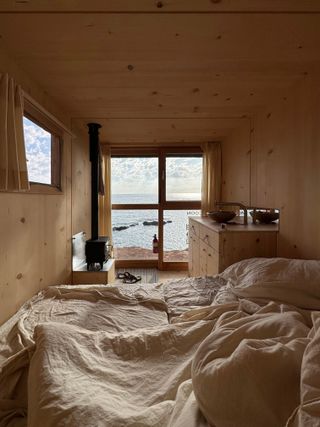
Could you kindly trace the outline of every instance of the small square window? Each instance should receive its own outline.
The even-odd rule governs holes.
[[[61,189],[61,138],[47,127],[43,126],[37,121],[25,114],[23,120],[27,164],[29,180],[31,184],[40,184]]]

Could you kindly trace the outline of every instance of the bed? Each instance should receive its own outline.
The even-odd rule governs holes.
[[[320,261],[256,258],[235,263],[218,276],[181,279],[159,284],[54,286],[37,294],[0,328],[0,426],[20,427],[99,426],[243,427],[320,426]]]

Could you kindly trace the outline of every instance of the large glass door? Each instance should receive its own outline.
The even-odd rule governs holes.
[[[159,213],[159,187],[158,183],[159,173],[159,160],[158,153],[142,153],[131,154],[113,155],[111,159],[112,227],[114,254],[118,267],[126,267],[135,266],[142,263],[146,266],[158,266],[158,250],[153,250],[153,241],[154,235],[158,235]]]
[[[200,215],[201,201],[202,158],[202,154],[191,149],[180,152],[174,149],[168,149],[162,151],[162,163],[163,169],[161,177],[162,179],[161,191],[162,201],[160,205],[160,215],[163,215],[163,222],[162,257],[160,261],[162,269],[178,269],[182,267],[186,268],[188,260],[188,216]]]
[[[112,222],[114,253],[118,267],[144,266],[157,267],[161,269],[186,269],[188,260],[188,216],[200,214],[201,181],[202,171],[202,154],[198,148],[179,150],[168,149],[149,150],[145,149],[131,151],[127,150],[113,151],[111,163],[112,215]]]

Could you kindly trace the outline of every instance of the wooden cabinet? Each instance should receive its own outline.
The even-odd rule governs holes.
[[[199,256],[200,248],[200,240],[199,235],[200,225],[195,222],[190,222],[189,225],[189,270],[190,276],[196,276],[198,271],[200,271],[200,260]]]
[[[230,224],[226,225],[225,228],[208,218],[202,217],[191,217],[189,220],[189,276],[208,276],[217,274],[221,272],[230,265],[243,259],[255,257],[274,257],[277,253],[277,240],[278,224],[258,225],[250,224],[246,226],[241,224],[234,225]]]

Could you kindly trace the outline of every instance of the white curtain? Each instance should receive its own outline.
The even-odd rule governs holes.
[[[0,74],[0,190],[9,191],[20,191],[29,190],[29,185],[23,127],[23,116],[24,112],[23,97],[21,87],[15,84],[14,80],[6,74]]]
[[[207,212],[212,211],[216,209],[215,204],[216,202],[221,201],[221,194],[222,172],[222,163],[221,142],[208,142],[202,145],[203,153],[203,172],[202,187],[201,208],[202,216],[206,216]]]
[[[112,242],[111,208],[112,206],[111,203],[111,154],[110,147],[106,145],[101,145],[102,157],[102,168],[104,176],[104,194],[99,196],[99,236],[109,236]]]

